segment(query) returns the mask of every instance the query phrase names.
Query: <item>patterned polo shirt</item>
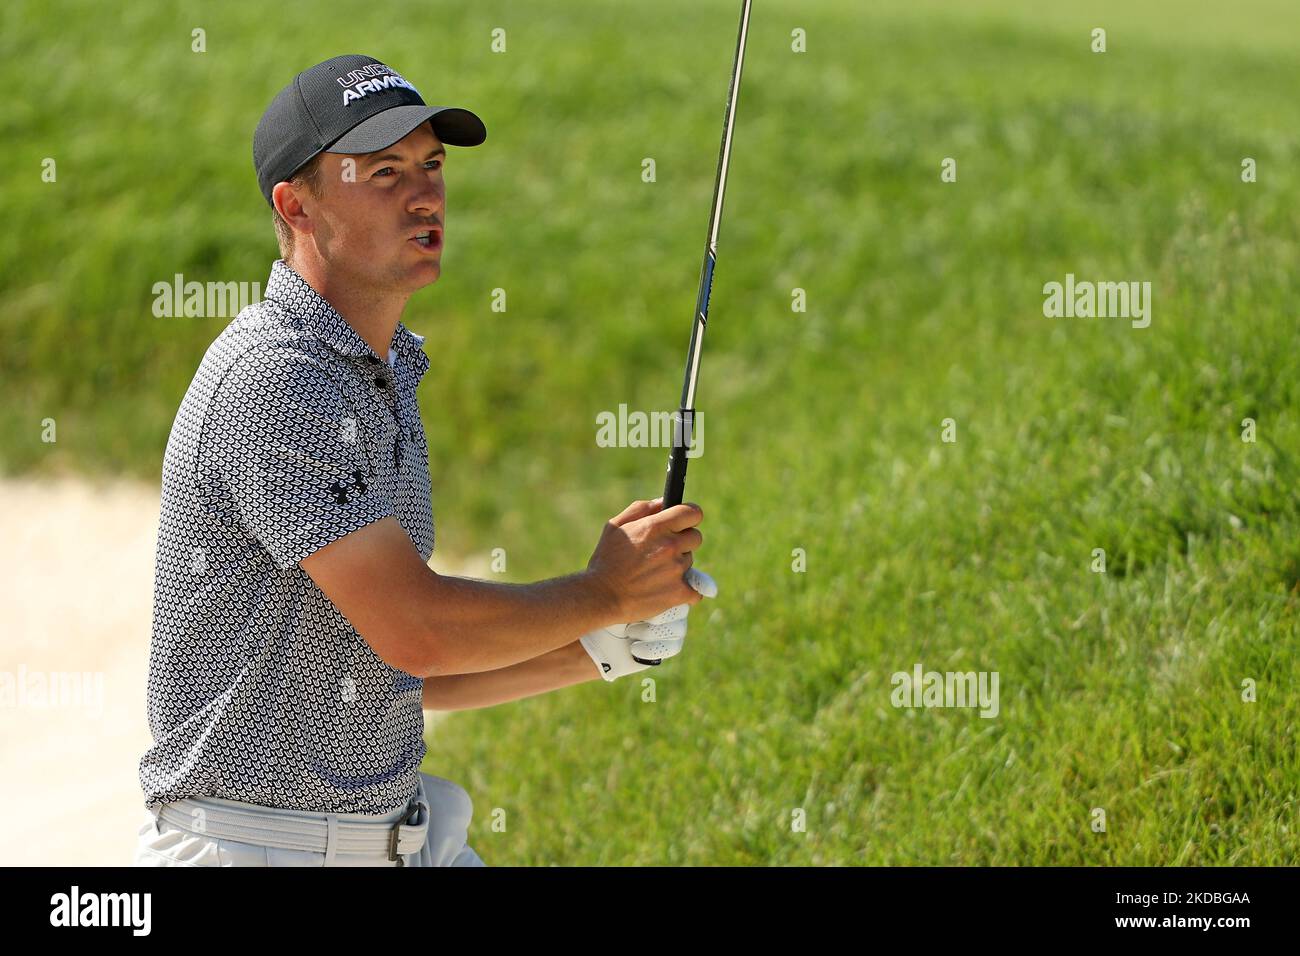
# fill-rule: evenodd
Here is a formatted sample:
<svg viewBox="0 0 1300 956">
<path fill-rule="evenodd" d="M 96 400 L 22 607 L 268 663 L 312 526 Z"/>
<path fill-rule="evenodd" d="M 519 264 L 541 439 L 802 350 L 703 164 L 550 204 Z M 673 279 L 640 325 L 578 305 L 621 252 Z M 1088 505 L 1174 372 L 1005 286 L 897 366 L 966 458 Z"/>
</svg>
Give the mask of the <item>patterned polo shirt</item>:
<svg viewBox="0 0 1300 956">
<path fill-rule="evenodd" d="M 385 664 L 297 563 L 341 536 L 391 514 L 397 518 L 426 562 L 435 547 L 427 445 L 414 393 L 430 363 L 419 337 L 399 322 L 391 344 L 392 365 L 381 360 L 341 315 L 282 260 L 274 261 L 262 301 L 243 309 L 209 347 L 179 407 L 164 456 L 146 711 L 154 742 L 139 763 L 139 777 L 149 811 L 187 796 L 202 795 L 282 808 L 328 812 L 383 813 L 412 798 L 423 755 L 422 680 Z"/>
</svg>

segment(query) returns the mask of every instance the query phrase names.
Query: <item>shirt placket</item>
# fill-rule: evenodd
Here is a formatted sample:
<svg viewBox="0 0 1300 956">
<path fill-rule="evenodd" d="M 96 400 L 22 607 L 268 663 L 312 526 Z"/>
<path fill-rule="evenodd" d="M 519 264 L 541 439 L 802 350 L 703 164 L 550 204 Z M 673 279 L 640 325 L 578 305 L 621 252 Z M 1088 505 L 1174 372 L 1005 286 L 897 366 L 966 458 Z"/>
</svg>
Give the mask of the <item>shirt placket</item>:
<svg viewBox="0 0 1300 956">
<path fill-rule="evenodd" d="M 404 429 L 400 406 L 396 392 L 395 379 L 396 369 L 385 365 L 381 360 L 372 355 L 366 358 L 372 370 L 373 382 L 392 414 L 395 425 L 395 434 L 392 455 L 395 470 L 400 470 Z"/>
</svg>

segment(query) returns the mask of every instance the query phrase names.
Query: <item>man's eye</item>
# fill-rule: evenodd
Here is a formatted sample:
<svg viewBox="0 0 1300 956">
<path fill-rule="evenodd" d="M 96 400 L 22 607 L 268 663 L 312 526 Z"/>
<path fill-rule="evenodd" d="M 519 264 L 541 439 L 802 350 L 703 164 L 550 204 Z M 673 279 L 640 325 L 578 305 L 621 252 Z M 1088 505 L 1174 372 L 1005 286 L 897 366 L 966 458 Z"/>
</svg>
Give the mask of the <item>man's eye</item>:
<svg viewBox="0 0 1300 956">
<path fill-rule="evenodd" d="M 377 177 L 392 171 L 392 167 L 384 167 L 375 171 L 372 175 Z"/>
<path fill-rule="evenodd" d="M 442 160 L 438 159 L 434 159 L 426 162 L 425 165 L 427 166 L 431 163 L 439 163 L 437 168 L 441 168 Z"/>
</svg>

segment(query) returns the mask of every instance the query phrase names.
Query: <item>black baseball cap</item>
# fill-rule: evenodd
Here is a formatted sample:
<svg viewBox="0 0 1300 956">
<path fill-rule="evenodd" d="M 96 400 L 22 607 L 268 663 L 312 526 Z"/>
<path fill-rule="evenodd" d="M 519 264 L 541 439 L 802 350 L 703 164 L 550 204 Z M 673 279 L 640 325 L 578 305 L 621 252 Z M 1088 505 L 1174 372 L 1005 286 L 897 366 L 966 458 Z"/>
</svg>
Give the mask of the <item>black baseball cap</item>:
<svg viewBox="0 0 1300 956">
<path fill-rule="evenodd" d="M 272 191 L 277 183 L 290 179 L 295 172 L 320 152 L 359 154 L 377 151 L 397 142 L 425 121 L 431 121 L 434 132 L 443 143 L 459 146 L 476 146 L 486 141 L 486 128 L 478 116 L 463 107 L 428 107 L 413 84 L 373 57 L 353 54 L 334 57 L 300 73 L 272 101 L 259 122 L 253 137 L 253 158 L 260 188 L 268 204 L 273 206 Z"/>
</svg>

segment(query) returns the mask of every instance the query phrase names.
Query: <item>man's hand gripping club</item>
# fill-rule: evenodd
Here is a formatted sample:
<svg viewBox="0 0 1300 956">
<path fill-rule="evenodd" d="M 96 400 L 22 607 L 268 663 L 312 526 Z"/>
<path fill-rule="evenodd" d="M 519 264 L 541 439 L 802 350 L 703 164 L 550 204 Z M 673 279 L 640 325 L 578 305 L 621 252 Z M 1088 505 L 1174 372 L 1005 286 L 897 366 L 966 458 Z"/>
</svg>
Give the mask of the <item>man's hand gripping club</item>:
<svg viewBox="0 0 1300 956">
<path fill-rule="evenodd" d="M 704 540 L 697 526 L 704 518 L 699 506 L 689 502 L 662 511 L 662 499 L 635 502 L 606 524 L 587 571 L 607 588 L 623 617 L 636 623 L 611 625 L 588 633 L 579 639 L 606 681 L 640 671 L 679 653 L 683 646 L 690 606 L 707 597 L 718 594 L 717 584 L 705 573 L 693 567 L 693 553 Z"/>
</svg>

